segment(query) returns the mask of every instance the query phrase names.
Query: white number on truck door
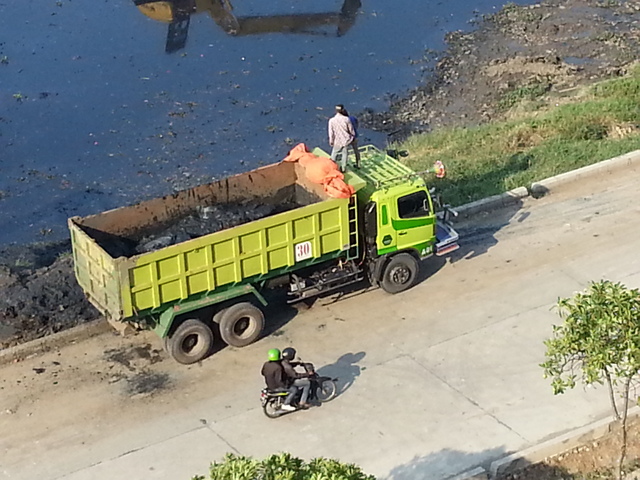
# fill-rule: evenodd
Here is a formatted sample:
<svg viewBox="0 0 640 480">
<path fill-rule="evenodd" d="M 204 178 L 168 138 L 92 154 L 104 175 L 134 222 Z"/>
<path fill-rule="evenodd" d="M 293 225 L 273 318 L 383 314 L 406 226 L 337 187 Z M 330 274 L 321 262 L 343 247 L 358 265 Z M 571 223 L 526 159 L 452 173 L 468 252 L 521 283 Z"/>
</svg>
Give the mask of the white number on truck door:
<svg viewBox="0 0 640 480">
<path fill-rule="evenodd" d="M 296 262 L 308 259 L 312 257 L 312 246 L 311 241 L 307 241 L 295 245 L 295 256 Z"/>
</svg>

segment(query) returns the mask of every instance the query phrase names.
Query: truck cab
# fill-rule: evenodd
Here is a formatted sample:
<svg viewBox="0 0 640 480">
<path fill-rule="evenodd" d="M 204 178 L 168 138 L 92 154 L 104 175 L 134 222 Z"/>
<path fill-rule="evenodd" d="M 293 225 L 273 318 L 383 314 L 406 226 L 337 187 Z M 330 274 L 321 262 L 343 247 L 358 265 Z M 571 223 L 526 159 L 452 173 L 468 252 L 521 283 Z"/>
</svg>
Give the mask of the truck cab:
<svg viewBox="0 0 640 480">
<path fill-rule="evenodd" d="M 415 282 L 419 266 L 418 261 L 435 254 L 441 256 L 458 248 L 458 235 L 448 221 L 448 211 L 437 212 L 432 197 L 422 176 L 434 171 L 416 172 L 389 155 L 373 146 L 365 146 L 360 149 L 363 160 L 360 169 L 349 169 L 346 174 L 347 182 L 357 184 L 363 181 L 366 186 L 357 190 L 358 202 L 362 211 L 362 227 L 365 259 L 369 266 L 369 279 L 373 284 L 382 286 L 387 292 L 394 293 L 407 289 Z"/>
<path fill-rule="evenodd" d="M 432 252 L 435 236 L 435 226 L 436 220 L 432 200 L 423 181 L 413 181 L 405 184 L 375 191 L 369 201 L 374 204 L 377 211 L 376 220 L 376 240 L 377 252 L 379 256 L 398 251 L 407 250 L 413 250 L 421 259 L 429 256 Z"/>
</svg>

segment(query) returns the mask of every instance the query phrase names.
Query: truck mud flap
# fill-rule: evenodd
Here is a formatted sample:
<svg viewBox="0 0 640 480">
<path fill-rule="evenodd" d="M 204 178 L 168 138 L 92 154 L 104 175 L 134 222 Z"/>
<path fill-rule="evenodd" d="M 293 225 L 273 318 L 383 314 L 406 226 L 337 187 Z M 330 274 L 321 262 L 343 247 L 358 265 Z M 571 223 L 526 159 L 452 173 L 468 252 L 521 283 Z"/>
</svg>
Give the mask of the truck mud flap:
<svg viewBox="0 0 640 480">
<path fill-rule="evenodd" d="M 449 224 L 441 221 L 437 221 L 436 226 L 436 256 L 443 256 L 452 252 L 459 248 L 458 242 L 459 236 L 453 227 Z"/>
</svg>

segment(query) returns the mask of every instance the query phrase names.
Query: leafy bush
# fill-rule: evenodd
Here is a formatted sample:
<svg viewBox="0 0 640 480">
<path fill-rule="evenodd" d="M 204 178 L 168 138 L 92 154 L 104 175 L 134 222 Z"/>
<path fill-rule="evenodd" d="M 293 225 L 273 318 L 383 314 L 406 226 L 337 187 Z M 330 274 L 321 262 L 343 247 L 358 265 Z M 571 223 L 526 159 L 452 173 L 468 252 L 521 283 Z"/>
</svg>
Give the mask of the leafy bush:
<svg viewBox="0 0 640 480">
<path fill-rule="evenodd" d="M 214 462 L 210 468 L 209 476 L 196 476 L 191 480 L 375 480 L 374 476 L 364 474 L 358 466 L 351 464 L 344 464 L 332 459 L 318 458 L 312 460 L 308 463 L 287 453 L 273 454 L 262 461 L 249 457 L 227 454 L 222 462 Z"/>
</svg>

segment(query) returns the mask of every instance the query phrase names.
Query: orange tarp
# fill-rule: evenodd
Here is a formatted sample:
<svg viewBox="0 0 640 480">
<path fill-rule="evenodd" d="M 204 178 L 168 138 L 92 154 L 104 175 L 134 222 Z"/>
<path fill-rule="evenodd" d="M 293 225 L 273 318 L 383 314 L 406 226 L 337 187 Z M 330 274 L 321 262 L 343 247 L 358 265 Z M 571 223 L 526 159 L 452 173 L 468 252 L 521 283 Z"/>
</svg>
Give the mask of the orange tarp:
<svg viewBox="0 0 640 480">
<path fill-rule="evenodd" d="M 329 158 L 317 156 L 309 151 L 304 143 L 300 143 L 294 147 L 283 161 L 292 162 L 297 162 L 304 167 L 307 179 L 313 183 L 319 184 L 323 185 L 325 191 L 331 198 L 348 198 L 356 192 L 353 187 L 344 182 L 344 175 L 339 169 L 336 163 Z"/>
</svg>

